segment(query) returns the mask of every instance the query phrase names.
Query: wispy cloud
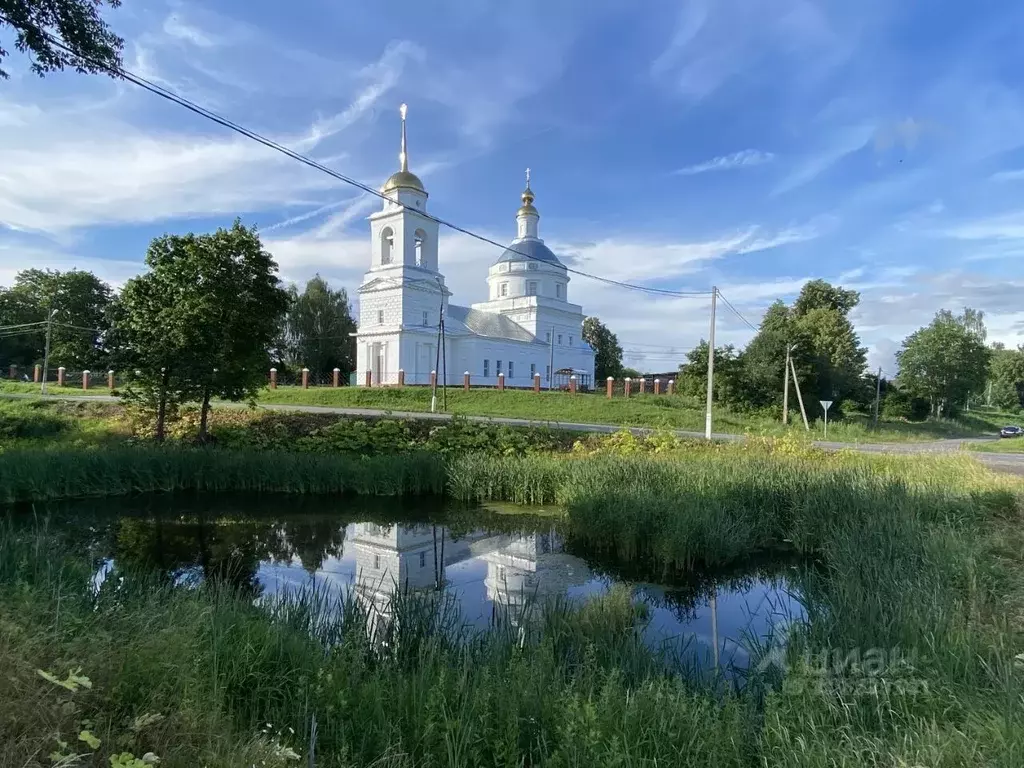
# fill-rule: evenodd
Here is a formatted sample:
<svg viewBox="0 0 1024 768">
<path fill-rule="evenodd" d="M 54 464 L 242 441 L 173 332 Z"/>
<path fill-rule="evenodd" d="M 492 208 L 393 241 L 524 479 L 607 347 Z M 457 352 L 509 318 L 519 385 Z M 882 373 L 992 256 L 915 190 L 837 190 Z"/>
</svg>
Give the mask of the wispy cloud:
<svg viewBox="0 0 1024 768">
<path fill-rule="evenodd" d="M 990 180 L 1002 182 L 1024 180 L 1024 169 L 1014 169 L 997 172 L 991 175 Z"/>
<path fill-rule="evenodd" d="M 744 254 L 767 250 L 791 244 L 810 241 L 816 239 L 821 235 L 822 225 L 818 223 L 810 223 L 804 225 L 787 227 L 774 233 L 763 236 L 753 237 L 738 249 L 737 253 Z"/>
<path fill-rule="evenodd" d="M 773 190 L 773 194 L 781 194 L 795 189 L 812 181 L 848 156 L 859 151 L 872 142 L 876 135 L 876 127 L 870 123 L 862 123 L 841 129 L 830 136 L 820 147 L 803 158 L 796 166 Z"/>
<path fill-rule="evenodd" d="M 1016 211 L 996 216 L 980 218 L 972 221 L 966 221 L 943 230 L 939 234 L 958 240 L 1019 240 L 1024 239 L 1024 211 Z"/>
<path fill-rule="evenodd" d="M 775 159 L 774 153 L 753 149 L 746 149 L 730 154 L 716 157 L 707 161 L 678 169 L 673 174 L 680 175 L 695 175 L 710 172 L 727 170 L 762 165 L 770 162 Z"/>
</svg>

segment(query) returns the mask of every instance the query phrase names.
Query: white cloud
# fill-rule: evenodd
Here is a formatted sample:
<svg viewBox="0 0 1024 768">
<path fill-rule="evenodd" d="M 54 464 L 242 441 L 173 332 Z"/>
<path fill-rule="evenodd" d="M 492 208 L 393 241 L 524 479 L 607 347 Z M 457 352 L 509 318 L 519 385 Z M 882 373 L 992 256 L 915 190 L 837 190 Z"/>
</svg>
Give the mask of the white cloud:
<svg viewBox="0 0 1024 768">
<path fill-rule="evenodd" d="M 746 149 L 727 155 L 719 156 L 707 161 L 679 169 L 673 172 L 678 175 L 693 175 L 715 171 L 721 171 L 764 164 L 772 161 L 775 157 L 774 153 L 751 149 Z"/>
<path fill-rule="evenodd" d="M 876 137 L 876 127 L 868 122 L 844 128 L 828 136 L 825 142 L 798 162 L 796 166 L 773 190 L 772 195 L 781 194 L 795 189 L 812 181 L 848 156 L 866 147 Z"/>
<path fill-rule="evenodd" d="M 992 217 L 985 217 L 972 221 L 967 221 L 941 231 L 940 233 L 948 237 L 959 240 L 1017 240 L 1024 239 L 1024 211 L 1016 211 Z"/>
<path fill-rule="evenodd" d="M 1017 181 L 1024 180 L 1024 169 L 1014 169 L 1012 170 L 1006 170 L 994 173 L 990 178 L 995 181 L 999 181 L 1003 182 L 1008 181 Z"/>
</svg>

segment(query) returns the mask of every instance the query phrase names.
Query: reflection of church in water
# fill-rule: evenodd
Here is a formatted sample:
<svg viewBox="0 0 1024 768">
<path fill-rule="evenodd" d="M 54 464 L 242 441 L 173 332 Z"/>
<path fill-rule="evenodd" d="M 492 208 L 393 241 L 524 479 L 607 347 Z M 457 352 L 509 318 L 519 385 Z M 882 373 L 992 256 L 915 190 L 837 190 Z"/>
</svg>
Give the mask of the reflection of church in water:
<svg viewBox="0 0 1024 768">
<path fill-rule="evenodd" d="M 446 584 L 446 570 L 454 566 L 479 564 L 487 569 L 483 580 L 487 599 L 496 608 L 521 608 L 525 602 L 540 601 L 555 594 L 564 594 L 567 587 L 585 582 L 591 578 L 590 571 L 582 560 L 563 553 L 561 537 L 554 531 L 525 534 L 513 534 L 472 531 L 454 540 L 444 526 L 425 524 L 384 526 L 372 523 L 354 524 L 346 542 L 346 548 L 355 553 L 355 593 L 371 615 L 385 616 L 398 589 L 413 591 L 435 589 Z"/>
</svg>

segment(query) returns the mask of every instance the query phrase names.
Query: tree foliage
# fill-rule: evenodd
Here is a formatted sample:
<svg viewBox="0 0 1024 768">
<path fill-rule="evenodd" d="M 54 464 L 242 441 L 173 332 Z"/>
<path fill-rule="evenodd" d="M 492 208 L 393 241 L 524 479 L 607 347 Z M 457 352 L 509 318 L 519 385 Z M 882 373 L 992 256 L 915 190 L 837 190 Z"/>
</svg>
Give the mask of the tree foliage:
<svg viewBox="0 0 1024 768">
<path fill-rule="evenodd" d="M 120 67 L 123 40 L 111 31 L 98 12 L 104 3 L 113 8 L 120 6 L 120 0 L 0 0 L 0 27 L 9 26 L 15 30 L 15 48 L 29 55 L 31 70 L 41 76 L 49 72 L 70 68 L 82 73 L 110 72 L 110 67 Z M 54 44 L 52 37 L 61 39 L 70 51 Z M 0 66 L 8 52 L 0 45 Z M 0 79 L 7 79 L 7 73 L 0 67 Z"/>
<path fill-rule="evenodd" d="M 924 398 L 930 403 L 931 412 L 937 416 L 952 416 L 964 405 L 971 394 L 980 394 L 986 380 L 990 351 L 984 344 L 985 333 L 982 313 L 966 307 L 962 315 L 954 315 L 948 310 L 939 310 L 931 324 L 916 331 L 906 339 L 897 355 L 899 370 L 897 381 L 909 394 Z"/>
<path fill-rule="evenodd" d="M 285 344 L 288 362 L 298 367 L 306 367 L 316 376 L 325 376 L 338 367 L 344 382 L 355 368 L 356 353 L 355 339 L 349 336 L 357 330 L 347 293 L 344 288 L 333 290 L 324 278 L 317 275 L 307 282 L 301 294 L 294 285 L 289 288 L 292 303 L 285 319 Z"/>
<path fill-rule="evenodd" d="M 745 385 L 743 373 L 742 358 L 732 344 L 715 348 L 714 398 L 717 403 L 742 406 L 748 404 L 744 389 Z M 707 389 L 708 344 L 707 340 L 701 340 L 700 344 L 687 353 L 687 363 L 680 367 L 677 383 L 679 393 L 701 398 L 705 397 Z"/>
<path fill-rule="evenodd" d="M 582 338 L 595 351 L 595 382 L 599 383 L 610 377 L 617 379 L 623 377 L 622 348 L 618 341 L 616 334 L 612 332 L 596 317 L 586 317 L 583 323 Z"/>
<path fill-rule="evenodd" d="M 253 397 L 264 381 L 269 363 L 268 351 L 290 302 L 286 291 L 280 287 L 274 260 L 263 248 L 255 229 L 246 228 L 236 221 L 232 227 L 206 235 L 163 236 L 152 241 L 145 260 L 150 271 L 127 282 L 115 307 L 113 337 L 123 366 L 137 372 L 129 396 L 157 411 L 157 438 L 162 437 L 167 407 L 189 400 L 199 400 L 203 405 L 198 437 L 205 438 L 209 402 L 214 396 L 235 401 Z"/>
<path fill-rule="evenodd" d="M 1016 410 L 1024 407 L 1024 345 L 1014 350 L 993 346 L 989 371 L 989 394 L 992 404 L 1001 409 L 1008 410 Z"/>
<path fill-rule="evenodd" d="M 52 367 L 62 366 L 74 370 L 94 368 L 106 364 L 106 356 L 103 348 L 108 322 L 107 314 L 112 295 L 111 287 L 90 272 L 74 270 L 64 272 L 51 270 L 29 269 L 18 272 L 11 288 L 0 288 L 0 326 L 44 322 L 56 310 L 51 331 L 50 360 Z M 0 359 L 26 367 L 43 361 L 45 342 L 45 326 L 40 326 L 0 339 Z"/>
</svg>

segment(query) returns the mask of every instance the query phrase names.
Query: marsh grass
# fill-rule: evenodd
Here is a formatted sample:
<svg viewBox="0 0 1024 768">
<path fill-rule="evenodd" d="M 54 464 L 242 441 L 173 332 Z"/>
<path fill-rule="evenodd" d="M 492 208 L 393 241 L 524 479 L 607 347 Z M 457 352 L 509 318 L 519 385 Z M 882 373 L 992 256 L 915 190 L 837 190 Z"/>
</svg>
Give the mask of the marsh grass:
<svg viewBox="0 0 1024 768">
<path fill-rule="evenodd" d="M 272 747 L 275 738 L 260 731 L 268 721 L 303 752 L 316 716 L 318 765 L 601 765 L 940 766 L 1024 764 L 1024 535 L 1021 482 L 989 473 L 967 456 L 915 458 L 822 453 L 803 446 L 764 444 L 725 447 L 687 446 L 662 455 L 458 456 L 420 466 L 415 456 L 374 459 L 238 455 L 226 452 L 124 451 L 115 462 L 90 464 L 88 454 L 8 454 L 0 465 L 0 487 L 8 498 L 25 498 L 47 486 L 66 496 L 151 488 L 153 478 L 170 478 L 166 488 L 277 489 L 316 487 L 367 493 L 414 488 L 461 498 L 561 505 L 572 538 L 612 559 L 650 561 L 671 569 L 725 565 L 785 550 L 817 561 L 800 584 L 807 620 L 791 628 L 785 648 L 752 648 L 758 658 L 740 693 L 717 681 L 707 688 L 670 671 L 637 637 L 643 618 L 621 593 L 577 610 L 555 607 L 525 639 L 510 622 L 481 637 L 459 636 L 458 622 L 436 595 L 410 596 L 383 622 L 351 605 L 329 606 L 324 594 L 259 607 L 224 585 L 177 591 L 132 574 L 106 582 L 98 597 L 88 589 L 91 564 L 63 556 L 44 530 L 27 540 L 0 530 L 0 648 L 17 670 L 0 693 L 5 746 L 30 756 L 58 728 L 73 725 L 59 708 L 36 718 L 22 704 L 51 694 L 31 673 L 38 666 L 60 675 L 80 667 L 96 679 L 79 706 L 115 742 L 131 719 L 149 711 L 168 715 L 143 748 L 161 748 L 169 765 L 234 764 L 225 754 Z"/>
</svg>

